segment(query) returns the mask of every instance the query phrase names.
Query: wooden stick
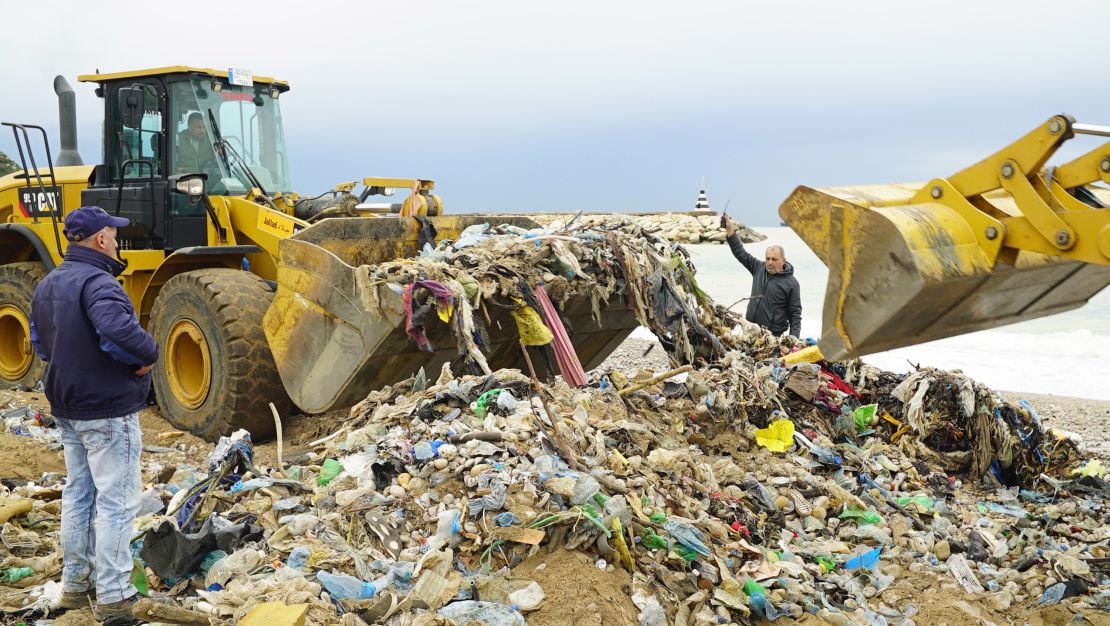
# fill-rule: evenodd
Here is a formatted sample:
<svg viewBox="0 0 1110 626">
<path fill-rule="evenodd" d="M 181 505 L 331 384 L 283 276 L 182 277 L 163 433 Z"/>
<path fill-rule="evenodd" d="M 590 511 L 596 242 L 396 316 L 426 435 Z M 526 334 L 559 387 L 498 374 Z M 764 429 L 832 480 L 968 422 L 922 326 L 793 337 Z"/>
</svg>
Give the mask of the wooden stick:
<svg viewBox="0 0 1110 626">
<path fill-rule="evenodd" d="M 694 366 L 687 364 L 675 369 L 670 370 L 646 380 L 621 389 L 618 393 L 622 397 L 649 386 L 678 375 L 692 370 Z"/>
<path fill-rule="evenodd" d="M 557 416 L 552 412 L 542 394 L 543 390 L 539 382 L 525 344 L 520 340 L 520 345 L 531 376 L 533 387 L 537 397 L 539 398 L 552 426 L 551 438 L 557 449 L 569 466 L 576 471 L 584 471 L 574 451 L 565 441 L 559 428 Z M 544 427 L 543 421 L 537 414 L 536 419 L 540 428 Z M 531 404 L 529 399 L 530 409 Z"/>
<path fill-rule="evenodd" d="M 539 382 L 536 374 L 525 343 L 520 340 L 520 345 L 529 371 L 531 376 L 534 392 L 540 400 L 547 415 L 551 423 L 554 433 L 558 436 L 560 433 L 557 418 L 550 410 L 542 394 L 542 388 Z"/>
</svg>

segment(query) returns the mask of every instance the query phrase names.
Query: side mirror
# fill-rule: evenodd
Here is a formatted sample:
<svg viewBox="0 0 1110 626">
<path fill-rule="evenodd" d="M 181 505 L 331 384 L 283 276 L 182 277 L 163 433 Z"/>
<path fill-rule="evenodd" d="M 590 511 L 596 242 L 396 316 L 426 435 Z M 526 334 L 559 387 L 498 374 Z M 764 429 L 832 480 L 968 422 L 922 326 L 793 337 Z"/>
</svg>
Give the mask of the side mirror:
<svg viewBox="0 0 1110 626">
<path fill-rule="evenodd" d="M 122 123 L 125 127 L 133 129 L 140 129 L 143 112 L 144 95 L 142 89 L 138 87 L 126 87 L 118 89 L 117 96 L 117 102 Z"/>
<path fill-rule="evenodd" d="M 205 183 L 208 177 L 206 173 L 194 173 L 190 174 L 175 175 L 168 177 L 174 191 L 188 196 L 190 201 L 194 201 L 205 195 Z"/>
</svg>

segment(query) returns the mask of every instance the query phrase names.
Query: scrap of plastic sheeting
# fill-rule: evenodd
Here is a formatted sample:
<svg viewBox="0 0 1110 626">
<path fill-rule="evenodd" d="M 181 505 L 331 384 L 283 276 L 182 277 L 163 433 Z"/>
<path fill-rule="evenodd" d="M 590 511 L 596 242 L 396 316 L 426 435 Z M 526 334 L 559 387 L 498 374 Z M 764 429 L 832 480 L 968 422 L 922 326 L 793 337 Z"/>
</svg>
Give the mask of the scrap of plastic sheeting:
<svg viewBox="0 0 1110 626">
<path fill-rule="evenodd" d="M 681 544 L 703 556 L 708 556 L 711 554 L 708 548 L 703 544 L 704 536 L 698 529 L 687 523 L 674 520 L 669 520 L 664 525 L 664 529 Z"/>
<path fill-rule="evenodd" d="M 475 245 L 488 238 L 492 235 L 488 232 L 490 227 L 488 223 L 482 223 L 469 226 L 462 231 L 457 239 L 453 242 L 452 247 L 456 250 L 458 250 Z"/>
<path fill-rule="evenodd" d="M 1099 459 L 1090 459 L 1082 467 L 1078 467 L 1071 471 L 1070 475 L 1074 476 L 1101 477 L 1105 476 L 1106 470 Z"/>
<path fill-rule="evenodd" d="M 957 554 L 950 557 L 947 562 L 949 571 L 952 575 L 961 585 L 967 593 L 981 593 L 985 590 L 972 571 L 963 554 Z"/>
<path fill-rule="evenodd" d="M 878 404 L 869 404 L 858 407 L 852 411 L 852 416 L 853 422 L 857 432 L 865 431 L 875 423 Z"/>
<path fill-rule="evenodd" d="M 446 605 L 436 613 L 453 620 L 459 624 L 480 623 L 490 626 L 525 626 L 526 622 L 522 615 L 507 605 L 491 602 L 465 600 Z"/>
<path fill-rule="evenodd" d="M 784 452 L 792 446 L 795 428 L 794 423 L 787 419 L 781 419 L 772 423 L 766 428 L 756 430 L 756 440 L 758 444 L 773 452 Z"/>
<path fill-rule="evenodd" d="M 844 565 L 845 569 L 850 570 L 865 569 L 869 571 L 873 569 L 878 563 L 882 548 L 880 546 L 853 558 L 848 560 Z"/>
</svg>

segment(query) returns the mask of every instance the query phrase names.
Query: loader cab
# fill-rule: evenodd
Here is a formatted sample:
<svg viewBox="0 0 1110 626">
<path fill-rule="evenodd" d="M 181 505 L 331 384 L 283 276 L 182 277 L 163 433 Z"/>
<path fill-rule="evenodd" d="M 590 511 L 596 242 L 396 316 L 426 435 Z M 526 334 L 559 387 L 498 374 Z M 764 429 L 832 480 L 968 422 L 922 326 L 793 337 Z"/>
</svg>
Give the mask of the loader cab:
<svg viewBox="0 0 1110 626">
<path fill-rule="evenodd" d="M 97 93 L 104 101 L 103 164 L 95 168 L 92 184 L 82 194 L 82 204 L 99 206 L 132 221 L 130 226 L 120 231 L 121 249 L 148 249 L 172 251 L 186 247 L 209 245 L 209 224 L 214 216 L 212 196 L 244 196 L 255 186 L 267 193 L 292 192 L 278 97 L 289 88 L 284 82 L 233 72 L 176 67 L 115 74 L 83 75 L 78 80 L 99 83 Z M 196 174 L 205 174 L 205 197 L 198 199 L 173 190 L 178 178 Z"/>
</svg>

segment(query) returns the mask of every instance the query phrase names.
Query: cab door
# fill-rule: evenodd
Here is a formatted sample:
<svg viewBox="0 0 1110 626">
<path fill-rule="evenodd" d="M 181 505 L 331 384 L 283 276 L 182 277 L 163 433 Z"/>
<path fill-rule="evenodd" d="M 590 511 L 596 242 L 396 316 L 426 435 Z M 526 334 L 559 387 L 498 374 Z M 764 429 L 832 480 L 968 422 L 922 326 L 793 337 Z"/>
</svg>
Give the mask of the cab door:
<svg viewBox="0 0 1110 626">
<path fill-rule="evenodd" d="M 108 85 L 106 91 L 106 115 L 104 133 L 105 166 L 99 171 L 94 185 L 82 192 L 82 204 L 100 206 L 110 214 L 130 219 L 130 225 L 120 230 L 121 247 L 128 249 L 164 249 L 168 233 L 167 212 L 169 193 L 167 178 L 167 101 L 165 85 L 157 77 L 123 81 Z"/>
</svg>

